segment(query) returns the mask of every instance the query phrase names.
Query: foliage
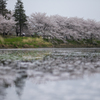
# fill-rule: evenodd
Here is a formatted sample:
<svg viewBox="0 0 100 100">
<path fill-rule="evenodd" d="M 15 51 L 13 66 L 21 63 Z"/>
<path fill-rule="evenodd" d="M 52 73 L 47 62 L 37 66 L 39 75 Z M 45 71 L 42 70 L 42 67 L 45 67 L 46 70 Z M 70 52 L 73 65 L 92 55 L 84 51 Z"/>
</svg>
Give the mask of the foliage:
<svg viewBox="0 0 100 100">
<path fill-rule="evenodd" d="M 26 21 L 27 21 L 27 17 L 25 13 L 24 7 L 23 6 L 23 2 L 21 0 L 17 0 L 17 2 L 15 6 L 14 16 L 13 14 L 14 18 L 15 16 L 16 25 L 19 26 L 20 30 L 20 37 L 21 35 L 21 34 L 23 27 L 24 26 Z"/>
<path fill-rule="evenodd" d="M 1 14 L 0 17 L 0 33 L 9 33 L 13 30 L 12 29 L 14 30 L 15 24 L 15 22 L 12 18 L 8 20 L 9 19 L 5 19 Z"/>
<path fill-rule="evenodd" d="M 29 35 L 30 35 L 30 32 L 33 37 L 33 33 L 37 36 L 39 32 L 40 35 L 38 36 L 42 36 L 44 39 L 46 35 L 52 37 L 52 40 L 48 39 L 45 41 L 50 41 L 50 42 L 55 44 L 64 43 L 62 42 L 67 43 L 72 42 L 70 43 L 80 44 L 81 41 L 84 44 L 88 43 L 93 45 L 99 43 L 100 39 L 100 22 L 95 22 L 97 21 L 89 19 L 87 20 L 82 19 L 84 18 L 79 18 L 75 17 L 69 18 L 58 15 L 47 16 L 46 13 L 32 13 L 32 15 L 28 17 L 25 14 L 24 5 L 23 7 L 23 2 L 21 0 L 17 0 L 17 2 L 15 6 L 15 10 L 13 14 L 12 12 L 8 14 L 5 13 L 7 17 L 5 19 L 5 16 L 0 12 L 3 15 L 0 15 L 0 34 L 3 33 L 13 33 L 14 35 L 15 29 L 15 20 L 16 22 L 16 30 L 17 36 L 19 33 L 17 33 L 17 29 L 20 30 L 20 35 L 21 35 L 24 26 L 25 30 L 26 28 L 25 32 Z M 2 9 L 6 9 L 6 0 L 1 0 L 0 3 L 0 8 L 3 3 L 4 7 L 3 5 L 4 8 Z M 25 41 L 33 41 L 33 39 L 29 39 L 28 37 L 29 40 L 22 40 Z M 1 11 L 3 11 L 4 10 L 0 10 Z"/>
<path fill-rule="evenodd" d="M 6 17 L 6 15 L 8 12 L 8 10 L 6 8 L 7 3 L 5 2 L 8 0 L 0 0 L 0 15 L 2 15 Z"/>
<path fill-rule="evenodd" d="M 74 41 L 85 39 L 89 39 L 93 40 L 94 39 L 98 39 L 99 41 L 100 37 L 100 22 L 97 22 L 93 20 L 87 19 L 89 20 L 84 20 L 83 18 L 79 18 L 75 17 L 71 18 L 63 17 L 58 15 L 48 16 L 44 13 L 34 13 L 29 17 L 28 22 L 28 26 L 30 30 L 31 34 L 33 32 L 39 32 L 44 34 L 45 35 L 50 35 L 54 38 L 56 38 L 64 41 L 65 42 L 67 40 L 76 40 Z"/>
</svg>

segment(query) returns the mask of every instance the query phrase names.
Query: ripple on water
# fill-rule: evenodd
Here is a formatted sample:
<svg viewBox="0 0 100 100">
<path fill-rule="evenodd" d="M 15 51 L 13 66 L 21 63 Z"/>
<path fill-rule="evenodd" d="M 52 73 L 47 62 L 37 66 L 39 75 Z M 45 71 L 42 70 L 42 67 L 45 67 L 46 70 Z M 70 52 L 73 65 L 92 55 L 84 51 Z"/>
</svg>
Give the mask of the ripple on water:
<svg viewBox="0 0 100 100">
<path fill-rule="evenodd" d="M 23 100 L 32 100 L 29 98 L 35 98 L 35 100 L 39 100 L 40 98 L 41 97 L 45 99 L 47 95 L 48 96 L 48 100 L 59 100 L 59 98 L 63 100 L 90 100 L 98 100 L 100 97 L 99 93 L 100 89 L 100 80 L 99 82 L 100 76 L 100 50 L 97 51 L 93 50 L 88 51 L 81 49 L 79 51 L 74 49 L 74 50 L 61 49 L 61 50 L 56 49 L 50 50 L 48 48 L 48 51 L 45 50 L 35 51 L 35 54 L 33 50 L 25 52 L 27 51 L 23 50 L 25 51 L 11 51 L 7 52 L 7 50 L 2 52 L 0 51 L 1 56 L 0 57 L 0 97 L 2 97 L 2 100 L 4 100 L 3 98 L 3 97 L 7 98 L 5 100 L 12 100 L 13 97 L 14 100 L 18 100 L 18 96 Z M 40 54 L 40 58 L 38 55 L 38 58 L 36 54 Z M 12 98 L 12 93 L 14 93 L 14 95 Z M 37 85 L 34 84 L 36 83 Z M 37 94 L 32 94 L 35 93 Z"/>
</svg>

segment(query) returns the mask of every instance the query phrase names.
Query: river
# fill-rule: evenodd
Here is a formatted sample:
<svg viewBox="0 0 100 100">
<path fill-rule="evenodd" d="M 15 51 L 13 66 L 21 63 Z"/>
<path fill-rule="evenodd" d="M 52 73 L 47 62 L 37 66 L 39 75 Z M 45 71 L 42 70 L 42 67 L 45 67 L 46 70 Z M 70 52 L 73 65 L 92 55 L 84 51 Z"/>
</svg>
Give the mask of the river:
<svg viewBox="0 0 100 100">
<path fill-rule="evenodd" d="M 41 48 L 39 49 L 0 49 L 0 100 L 100 100 L 100 49 L 98 48 L 47 48 Z"/>
</svg>

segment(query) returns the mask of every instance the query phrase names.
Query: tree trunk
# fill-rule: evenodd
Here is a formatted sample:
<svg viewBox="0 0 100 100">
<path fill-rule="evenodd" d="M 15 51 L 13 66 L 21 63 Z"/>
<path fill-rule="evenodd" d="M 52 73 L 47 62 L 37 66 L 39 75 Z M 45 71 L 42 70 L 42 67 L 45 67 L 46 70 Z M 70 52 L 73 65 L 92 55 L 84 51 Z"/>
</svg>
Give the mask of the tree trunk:
<svg viewBox="0 0 100 100">
<path fill-rule="evenodd" d="M 21 23 L 20 26 L 20 35 L 21 37 L 22 30 Z"/>
</svg>

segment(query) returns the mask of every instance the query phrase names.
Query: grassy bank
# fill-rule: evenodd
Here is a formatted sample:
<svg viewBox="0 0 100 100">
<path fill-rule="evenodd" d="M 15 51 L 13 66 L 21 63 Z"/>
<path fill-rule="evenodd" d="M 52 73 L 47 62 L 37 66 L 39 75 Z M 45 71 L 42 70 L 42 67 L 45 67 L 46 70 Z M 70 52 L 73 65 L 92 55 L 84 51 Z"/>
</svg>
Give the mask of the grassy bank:
<svg viewBox="0 0 100 100">
<path fill-rule="evenodd" d="M 63 48 L 67 47 L 70 48 L 75 47 L 73 48 L 78 47 L 78 48 L 85 47 L 100 47 L 100 41 L 96 40 L 92 40 L 92 41 L 88 39 L 89 40 L 81 40 L 77 41 L 73 40 L 67 40 L 67 43 L 65 43 L 61 40 L 55 39 L 51 40 L 47 39 L 43 39 L 40 37 L 41 38 L 27 37 L 23 37 L 9 36 L 4 37 L 0 36 L 0 48 L 43 48 L 54 47 Z"/>
<path fill-rule="evenodd" d="M 45 47 L 52 47 L 52 43 L 46 41 L 41 38 L 25 37 L 4 37 L 4 38 L 0 36 L 0 48 L 32 48 Z"/>
<path fill-rule="evenodd" d="M 60 48 L 58 47 L 63 48 L 65 48 L 63 47 L 68 48 L 89 48 L 98 47 L 99 49 L 100 45 L 100 41 L 96 40 L 93 40 L 91 43 L 91 40 L 87 39 L 89 40 L 81 40 L 77 41 L 73 40 L 67 40 L 67 43 L 61 43 L 58 45 L 56 45 L 54 46 Z"/>
<path fill-rule="evenodd" d="M 84 48 L 88 47 L 86 48 L 100 47 L 100 41 L 98 40 L 92 39 L 94 40 L 89 39 L 85 40 L 86 39 L 80 40 L 66 40 L 66 43 L 65 43 L 61 40 L 55 39 L 54 38 L 52 42 L 53 46 L 53 47 L 62 48 L 82 48 L 86 47 Z M 46 41 L 50 41 L 48 40 L 46 39 Z"/>
</svg>

